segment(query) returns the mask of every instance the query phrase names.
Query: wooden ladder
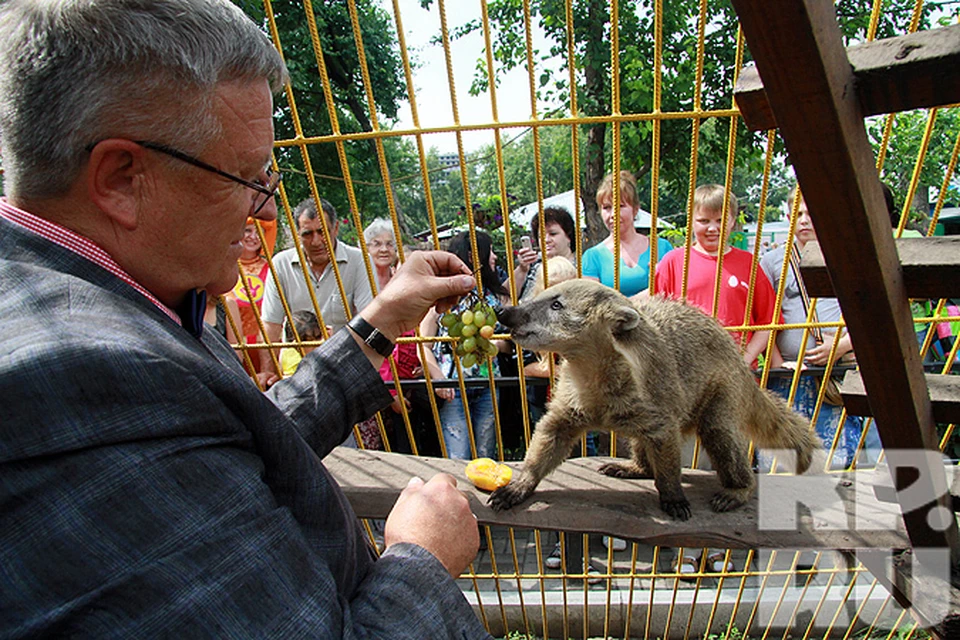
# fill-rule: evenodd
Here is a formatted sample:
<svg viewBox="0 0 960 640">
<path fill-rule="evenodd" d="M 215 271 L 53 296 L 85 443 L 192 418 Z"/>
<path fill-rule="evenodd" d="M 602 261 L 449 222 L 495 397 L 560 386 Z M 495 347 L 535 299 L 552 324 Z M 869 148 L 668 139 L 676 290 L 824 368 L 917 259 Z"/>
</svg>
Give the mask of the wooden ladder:
<svg viewBox="0 0 960 640">
<path fill-rule="evenodd" d="M 908 298 L 944 298 L 960 294 L 960 238 L 894 239 L 864 121 L 865 116 L 960 103 L 960 25 L 844 48 L 832 1 L 824 0 L 732 0 L 756 64 L 741 71 L 735 95 L 744 120 L 752 130 L 779 128 L 818 233 L 819 247 L 805 253 L 803 275 L 811 296 L 837 296 L 861 367 L 843 385 L 845 404 L 850 412 L 874 416 L 891 468 L 891 476 L 913 551 L 939 549 L 949 553 L 950 584 L 937 583 L 936 579 L 909 580 L 902 566 L 889 573 L 880 566 L 867 566 L 891 591 L 903 607 L 910 607 L 923 626 L 942 637 L 959 637 L 960 583 L 960 539 L 942 464 L 933 456 L 927 464 L 897 465 L 898 451 L 939 451 L 935 420 L 960 421 L 960 378 L 923 373 Z M 922 591 L 936 588 L 952 603 L 947 617 L 927 613 L 916 604 Z"/>
</svg>

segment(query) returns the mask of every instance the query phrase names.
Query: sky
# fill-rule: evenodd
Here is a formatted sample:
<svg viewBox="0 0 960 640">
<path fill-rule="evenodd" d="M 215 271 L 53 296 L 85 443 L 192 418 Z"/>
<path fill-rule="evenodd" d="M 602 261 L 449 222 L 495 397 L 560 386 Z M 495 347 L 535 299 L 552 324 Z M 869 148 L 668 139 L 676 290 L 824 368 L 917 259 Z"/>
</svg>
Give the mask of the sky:
<svg viewBox="0 0 960 640">
<path fill-rule="evenodd" d="M 443 47 L 439 44 L 431 44 L 430 39 L 440 36 L 441 28 L 440 14 L 435 0 L 429 11 L 422 9 L 418 0 L 398 0 L 409 56 L 422 64 L 413 74 L 420 125 L 426 127 L 454 125 Z M 461 124 L 488 124 L 493 121 L 491 102 L 488 92 L 474 98 L 469 92 L 477 59 L 483 54 L 483 37 L 481 31 L 451 42 L 452 63 L 457 103 Z M 527 120 L 531 113 L 527 75 L 524 67 L 504 75 L 497 89 L 497 104 L 500 121 Z M 481 4 L 475 0 L 446 0 L 447 25 L 450 32 L 467 21 L 481 18 Z M 441 153 L 458 151 L 455 133 L 436 133 L 424 137 L 426 147 L 435 147 Z M 464 132 L 462 136 L 465 152 L 473 151 L 484 145 L 493 144 L 494 138 L 491 130 Z M 414 128 L 410 106 L 406 103 L 400 110 L 400 120 L 396 128 Z M 382 7 L 393 16 L 392 0 L 381 0 Z M 520 129 L 505 130 L 507 137 Z"/>
</svg>

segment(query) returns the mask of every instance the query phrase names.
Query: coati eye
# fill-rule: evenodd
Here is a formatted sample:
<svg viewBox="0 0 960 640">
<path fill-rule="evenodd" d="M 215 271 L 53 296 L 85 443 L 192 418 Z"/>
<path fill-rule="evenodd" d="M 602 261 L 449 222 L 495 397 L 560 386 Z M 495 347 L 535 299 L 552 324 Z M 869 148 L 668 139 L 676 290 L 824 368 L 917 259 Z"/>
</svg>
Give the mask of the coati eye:
<svg viewBox="0 0 960 640">
<path fill-rule="evenodd" d="M 563 304 L 561 303 L 559 299 L 556 299 L 551 303 L 550 308 L 557 311 L 562 309 L 563 308 Z"/>
</svg>

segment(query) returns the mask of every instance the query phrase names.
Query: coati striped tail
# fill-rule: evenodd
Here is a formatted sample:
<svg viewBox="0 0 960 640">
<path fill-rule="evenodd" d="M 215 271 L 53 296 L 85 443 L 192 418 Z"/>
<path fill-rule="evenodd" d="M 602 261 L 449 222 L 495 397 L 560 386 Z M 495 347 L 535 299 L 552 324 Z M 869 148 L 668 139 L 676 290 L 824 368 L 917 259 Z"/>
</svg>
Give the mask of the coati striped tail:
<svg viewBox="0 0 960 640">
<path fill-rule="evenodd" d="M 745 426 L 747 433 L 759 447 L 771 449 L 786 449 L 795 451 L 797 458 L 796 474 L 803 474 L 810 466 L 815 452 L 821 448 L 819 440 L 810 427 L 809 421 L 790 409 L 782 398 L 754 384 L 753 405 L 750 419 Z"/>
</svg>

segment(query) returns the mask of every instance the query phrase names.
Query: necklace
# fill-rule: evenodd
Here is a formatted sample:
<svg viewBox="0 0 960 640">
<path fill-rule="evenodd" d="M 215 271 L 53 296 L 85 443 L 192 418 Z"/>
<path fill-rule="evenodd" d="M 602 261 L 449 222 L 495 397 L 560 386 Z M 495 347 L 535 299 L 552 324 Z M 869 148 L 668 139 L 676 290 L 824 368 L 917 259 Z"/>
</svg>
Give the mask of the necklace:
<svg viewBox="0 0 960 640">
<path fill-rule="evenodd" d="M 241 258 L 239 261 L 244 273 L 250 275 L 259 273 L 259 272 L 266 260 L 263 257 L 259 255 L 252 259 L 245 260 Z"/>
</svg>

